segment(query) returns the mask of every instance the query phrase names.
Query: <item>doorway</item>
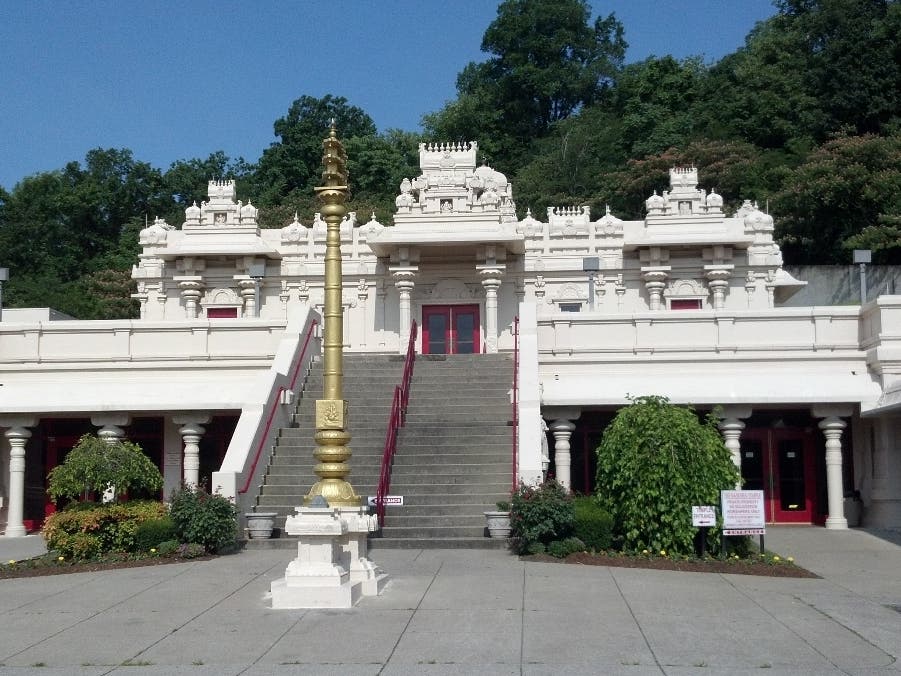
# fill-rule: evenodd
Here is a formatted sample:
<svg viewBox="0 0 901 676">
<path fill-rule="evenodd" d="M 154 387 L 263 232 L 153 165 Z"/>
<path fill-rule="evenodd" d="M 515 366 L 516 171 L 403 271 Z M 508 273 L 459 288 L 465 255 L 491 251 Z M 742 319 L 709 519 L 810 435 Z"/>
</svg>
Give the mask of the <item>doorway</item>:
<svg viewBox="0 0 901 676">
<path fill-rule="evenodd" d="M 811 523 L 819 518 L 816 512 L 817 494 L 814 477 L 814 436 L 812 431 L 804 428 L 759 428 L 744 430 L 741 439 L 741 473 L 744 480 L 742 488 L 746 490 L 762 490 L 764 494 L 766 521 L 772 523 Z"/>
<path fill-rule="evenodd" d="M 479 336 L 479 305 L 434 305 L 423 307 L 422 354 L 474 354 L 480 351 Z"/>
</svg>

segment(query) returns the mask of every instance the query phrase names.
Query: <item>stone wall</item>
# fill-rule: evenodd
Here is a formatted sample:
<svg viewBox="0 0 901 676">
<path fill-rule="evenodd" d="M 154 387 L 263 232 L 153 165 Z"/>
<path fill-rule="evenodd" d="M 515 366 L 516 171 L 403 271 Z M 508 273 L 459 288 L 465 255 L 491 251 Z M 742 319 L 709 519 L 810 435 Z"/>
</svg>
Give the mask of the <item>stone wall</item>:
<svg viewBox="0 0 901 676">
<path fill-rule="evenodd" d="M 806 286 L 797 292 L 782 305 L 787 306 L 838 305 L 854 305 L 860 303 L 860 277 L 858 265 L 835 266 L 819 265 L 799 266 L 785 265 L 784 269 L 796 278 L 808 282 Z M 867 300 L 873 300 L 877 295 L 892 294 L 901 291 L 901 266 L 875 265 L 866 265 Z"/>
</svg>

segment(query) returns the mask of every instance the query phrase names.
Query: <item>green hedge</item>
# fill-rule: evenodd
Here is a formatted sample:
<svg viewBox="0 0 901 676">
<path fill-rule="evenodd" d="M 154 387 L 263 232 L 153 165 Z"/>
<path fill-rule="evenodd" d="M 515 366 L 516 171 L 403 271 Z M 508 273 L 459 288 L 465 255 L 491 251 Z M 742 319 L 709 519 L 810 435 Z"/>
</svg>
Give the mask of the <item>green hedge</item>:
<svg viewBox="0 0 901 676">
<path fill-rule="evenodd" d="M 162 519 L 168 511 L 163 503 L 154 501 L 134 501 L 125 503 L 113 503 L 78 507 L 57 512 L 48 517 L 41 531 L 47 542 L 48 549 L 57 551 L 60 555 L 70 559 L 81 560 L 95 559 L 111 551 L 135 551 L 137 532 L 144 522 Z"/>
<path fill-rule="evenodd" d="M 595 551 L 602 551 L 610 548 L 612 544 L 613 519 L 612 515 L 601 507 L 594 497 L 578 497 L 573 500 L 574 510 L 574 536 L 582 541 L 587 549 Z"/>
</svg>

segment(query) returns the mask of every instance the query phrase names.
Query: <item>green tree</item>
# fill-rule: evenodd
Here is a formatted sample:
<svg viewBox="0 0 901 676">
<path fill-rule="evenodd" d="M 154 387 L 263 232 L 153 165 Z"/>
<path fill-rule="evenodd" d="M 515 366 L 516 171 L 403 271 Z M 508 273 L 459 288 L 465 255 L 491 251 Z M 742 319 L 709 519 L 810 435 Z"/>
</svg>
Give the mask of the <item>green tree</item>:
<svg viewBox="0 0 901 676">
<path fill-rule="evenodd" d="M 327 136 L 330 123 L 334 119 L 340 137 L 346 142 L 355 137 L 375 136 L 376 128 L 370 116 L 361 109 L 348 103 L 347 99 L 330 95 L 320 98 L 304 95 L 292 103 L 286 116 L 274 121 L 274 132 L 280 139 L 264 151 L 257 168 L 254 180 L 255 188 L 262 204 L 269 205 L 284 203 L 294 191 L 311 195 L 321 176 L 322 140 Z"/>
<path fill-rule="evenodd" d="M 111 487 L 118 497 L 130 491 L 157 491 L 162 488 L 163 480 L 159 470 L 137 445 L 126 441 L 115 442 L 110 444 L 94 435 L 84 435 L 66 456 L 64 463 L 52 469 L 48 476 L 48 494 L 53 498 L 88 499 L 92 493 L 99 494 Z"/>
<path fill-rule="evenodd" d="M 847 264 L 850 259 L 849 249 L 865 245 L 874 249 L 883 262 L 901 263 L 901 241 L 897 236 L 897 222 L 901 212 L 901 131 L 888 136 L 840 136 L 824 144 L 811 153 L 806 161 L 788 174 L 780 190 L 774 194 L 771 203 L 776 219 L 776 235 L 788 260 L 794 263 Z"/>
<path fill-rule="evenodd" d="M 615 533 L 626 551 L 652 550 L 688 554 L 693 553 L 696 530 L 691 524 L 691 506 L 719 504 L 720 490 L 733 488 L 739 480 L 739 474 L 717 430 L 717 420 L 711 415 L 701 422 L 691 408 L 671 405 L 665 397 L 646 396 L 634 399 L 630 405 L 620 410 L 605 431 L 597 451 L 598 463 L 596 489 L 599 504 L 613 516 Z"/>
<path fill-rule="evenodd" d="M 485 144 L 490 139 L 503 142 L 495 148 L 501 155 L 488 157 L 501 168 L 510 170 L 522 156 L 531 138 L 545 136 L 554 123 L 569 117 L 586 105 L 595 102 L 612 82 L 622 64 L 626 48 L 622 24 L 611 14 L 592 23 L 590 6 L 583 0 L 506 0 L 499 5 L 497 16 L 484 33 L 481 50 L 491 55 L 487 62 L 468 64 L 457 78 L 458 99 L 437 113 L 423 117 L 423 125 L 429 133 L 451 140 L 479 140 Z M 483 144 L 483 150 L 495 150 Z"/>
</svg>

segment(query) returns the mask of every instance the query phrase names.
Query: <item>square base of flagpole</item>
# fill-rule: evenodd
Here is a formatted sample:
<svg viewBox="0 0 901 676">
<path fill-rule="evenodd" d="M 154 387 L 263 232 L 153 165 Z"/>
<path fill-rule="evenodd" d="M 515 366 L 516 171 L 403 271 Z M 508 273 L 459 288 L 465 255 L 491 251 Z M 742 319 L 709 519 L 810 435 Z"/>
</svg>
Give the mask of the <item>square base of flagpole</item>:
<svg viewBox="0 0 901 676">
<path fill-rule="evenodd" d="M 287 517 L 285 533 L 299 537 L 297 557 L 288 564 L 284 578 L 271 583 L 272 608 L 278 609 L 323 608 L 349 608 L 354 606 L 362 595 L 376 595 L 382 591 L 388 577 L 368 559 L 368 533 L 377 527 L 377 521 L 367 508 L 331 508 L 327 506 L 296 507 L 296 515 Z"/>
</svg>

